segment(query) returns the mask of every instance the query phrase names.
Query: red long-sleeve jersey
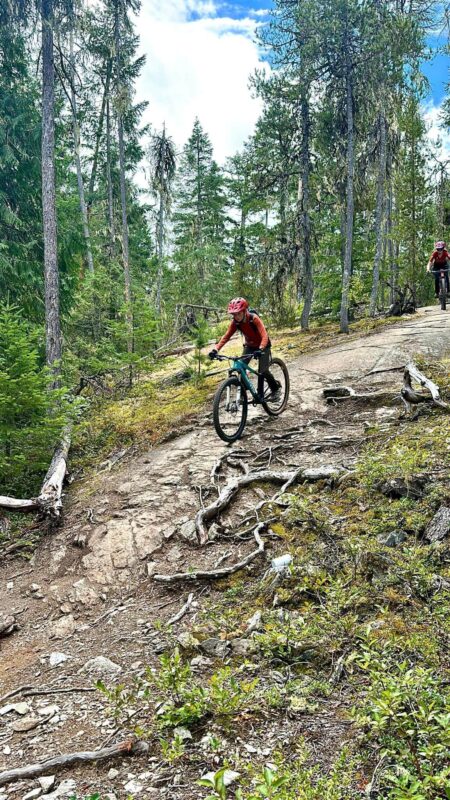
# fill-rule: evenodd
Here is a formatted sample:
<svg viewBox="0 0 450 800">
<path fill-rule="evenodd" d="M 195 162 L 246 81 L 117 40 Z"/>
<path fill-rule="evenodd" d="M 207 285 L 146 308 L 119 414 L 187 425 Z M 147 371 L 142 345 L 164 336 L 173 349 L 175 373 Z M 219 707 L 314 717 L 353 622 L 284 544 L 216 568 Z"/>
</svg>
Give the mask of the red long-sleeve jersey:
<svg viewBox="0 0 450 800">
<path fill-rule="evenodd" d="M 237 330 L 241 331 L 244 337 L 245 346 L 263 349 L 269 344 L 269 337 L 265 327 L 262 321 L 256 314 L 247 313 L 242 323 L 237 323 L 232 320 L 227 331 L 222 337 L 217 345 L 216 349 L 219 351 L 229 340 Z"/>
</svg>

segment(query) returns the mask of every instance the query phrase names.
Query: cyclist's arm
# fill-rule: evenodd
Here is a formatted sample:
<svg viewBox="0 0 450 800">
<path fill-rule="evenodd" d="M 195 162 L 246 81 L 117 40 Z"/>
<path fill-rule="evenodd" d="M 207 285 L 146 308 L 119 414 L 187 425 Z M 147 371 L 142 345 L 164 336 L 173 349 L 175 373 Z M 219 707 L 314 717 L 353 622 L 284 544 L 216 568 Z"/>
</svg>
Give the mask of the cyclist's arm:
<svg viewBox="0 0 450 800">
<path fill-rule="evenodd" d="M 233 335 L 237 329 L 237 325 L 232 320 L 229 327 L 216 346 L 215 350 L 220 351 L 222 348 L 229 340 Z"/>
<path fill-rule="evenodd" d="M 433 256 L 431 256 L 427 265 L 427 272 L 429 272 L 431 271 L 434 264 L 434 260 Z"/>
<path fill-rule="evenodd" d="M 265 349 L 268 345 L 269 341 L 269 337 L 265 327 L 260 318 L 255 315 L 253 321 L 261 337 L 261 341 L 260 346 L 261 349 Z"/>
</svg>

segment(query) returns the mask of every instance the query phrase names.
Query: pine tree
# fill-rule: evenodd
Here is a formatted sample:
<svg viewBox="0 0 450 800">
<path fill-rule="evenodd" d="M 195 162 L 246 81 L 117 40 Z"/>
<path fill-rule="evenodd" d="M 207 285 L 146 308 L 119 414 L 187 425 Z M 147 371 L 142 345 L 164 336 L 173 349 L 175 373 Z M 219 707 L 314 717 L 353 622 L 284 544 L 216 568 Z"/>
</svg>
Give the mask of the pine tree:
<svg viewBox="0 0 450 800">
<path fill-rule="evenodd" d="M 176 182 L 176 205 L 173 217 L 175 241 L 175 250 L 174 257 L 177 273 L 178 295 L 182 301 L 212 303 L 217 304 L 217 298 L 224 299 L 229 293 L 229 274 L 227 253 L 225 209 L 224 180 L 222 173 L 213 158 L 213 150 L 209 137 L 203 130 L 197 118 L 192 133 L 182 152 Z"/>
</svg>

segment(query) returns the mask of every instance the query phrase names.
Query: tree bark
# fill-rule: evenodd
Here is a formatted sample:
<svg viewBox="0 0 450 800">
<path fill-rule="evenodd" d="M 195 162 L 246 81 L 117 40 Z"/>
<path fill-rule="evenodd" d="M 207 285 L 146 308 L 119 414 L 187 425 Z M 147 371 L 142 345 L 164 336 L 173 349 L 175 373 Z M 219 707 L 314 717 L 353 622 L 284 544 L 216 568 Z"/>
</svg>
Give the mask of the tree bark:
<svg viewBox="0 0 450 800">
<path fill-rule="evenodd" d="M 69 41 L 70 75 L 70 91 L 73 129 L 74 149 L 77 177 L 80 210 L 82 219 L 83 231 L 86 249 L 86 259 L 89 272 L 93 273 L 94 269 L 87 209 L 85 198 L 84 185 L 81 163 L 81 147 L 76 94 L 74 82 L 75 78 L 74 56 L 73 49 L 73 31 L 71 27 Z"/>
<path fill-rule="evenodd" d="M 99 153 L 107 102 L 109 98 L 109 90 L 111 74 L 111 59 L 108 59 L 105 85 L 99 117 L 99 120 L 97 128 L 94 154 L 88 188 L 87 212 L 89 220 L 93 201 L 93 197 L 98 166 Z"/>
<path fill-rule="evenodd" d="M 346 62 L 345 78 L 346 84 L 347 143 L 347 157 L 346 216 L 344 266 L 342 280 L 341 308 L 340 317 L 340 332 L 345 333 L 349 332 L 348 312 L 349 308 L 349 294 L 352 265 L 353 228 L 354 218 L 354 124 L 353 101 L 353 71 L 347 33 L 345 58 Z"/>
<path fill-rule="evenodd" d="M 383 223 L 385 203 L 385 190 L 387 158 L 386 135 L 386 118 L 381 110 L 378 121 L 380 138 L 379 151 L 379 164 L 377 184 L 376 213 L 375 225 L 376 247 L 373 271 L 373 277 L 370 304 L 370 316 L 374 317 L 376 313 L 378 292 L 379 287 L 380 267 L 383 249 Z"/>
<path fill-rule="evenodd" d="M 156 309 L 158 317 L 160 316 L 161 310 L 162 280 L 163 282 L 163 255 L 164 233 L 164 197 L 162 189 L 160 189 L 160 201 L 158 219 L 158 268 L 157 281 L 156 304 Z"/>
<path fill-rule="evenodd" d="M 108 204 L 108 216 L 110 240 L 110 256 L 115 257 L 115 239 L 116 235 L 115 230 L 114 209 L 113 192 L 111 169 L 111 132 L 110 109 L 110 102 L 108 97 L 106 107 L 106 172 L 107 182 Z"/>
<path fill-rule="evenodd" d="M 124 277 L 124 290 L 126 309 L 127 343 L 127 350 L 131 355 L 133 348 L 133 322 L 131 300 L 131 283 L 129 259 L 129 245 L 127 211 L 126 190 L 126 177 L 125 154 L 123 123 L 123 119 L 121 105 L 123 101 L 120 91 L 122 87 L 121 74 L 121 51 L 120 28 L 120 16 L 118 4 L 116 5 L 115 24 L 115 37 L 116 57 L 118 102 L 117 121 L 118 131 L 119 165 L 120 188 L 122 223 L 122 250 Z"/>
<path fill-rule="evenodd" d="M 53 0 L 42 0 L 41 12 L 42 18 L 42 199 L 43 221 L 44 256 L 45 300 L 46 343 L 46 355 L 47 363 L 54 375 L 53 388 L 57 387 L 59 383 L 61 352 L 61 340 L 59 294 L 59 278 L 57 254 L 57 231 L 55 185 L 55 168 L 54 151 L 55 147 L 54 100 L 54 63 L 53 40 Z"/>
<path fill-rule="evenodd" d="M 313 277 L 311 253 L 311 230 L 309 210 L 310 201 L 309 196 L 310 188 L 309 184 L 310 172 L 310 119 L 309 96 L 304 94 L 301 101 L 301 134 L 302 140 L 298 203 L 298 225 L 300 236 L 300 269 L 303 281 L 303 290 L 304 304 L 301 316 L 301 329 L 305 331 L 309 329 L 309 317 L 311 310 L 313 294 Z"/>
</svg>

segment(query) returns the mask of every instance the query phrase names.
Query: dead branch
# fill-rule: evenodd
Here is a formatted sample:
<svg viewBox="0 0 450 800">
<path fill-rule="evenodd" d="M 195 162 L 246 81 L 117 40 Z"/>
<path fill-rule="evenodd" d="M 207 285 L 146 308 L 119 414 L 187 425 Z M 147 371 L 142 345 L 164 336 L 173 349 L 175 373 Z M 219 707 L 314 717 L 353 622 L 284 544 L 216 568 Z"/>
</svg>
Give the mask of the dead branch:
<svg viewBox="0 0 450 800">
<path fill-rule="evenodd" d="M 232 566 L 210 571 L 195 571 L 183 573 L 176 573 L 172 575 L 154 575 L 153 579 L 159 582 L 170 583 L 183 580 L 194 581 L 201 579 L 218 579 L 235 573 L 245 567 L 256 558 L 264 553 L 265 545 L 259 534 L 266 527 L 267 523 L 261 522 L 256 527 L 253 532 L 258 547 L 243 559 Z"/>
<path fill-rule="evenodd" d="M 190 593 L 186 602 L 182 607 L 177 614 L 175 614 L 172 618 L 168 620 L 167 624 L 172 625 L 179 621 L 187 612 L 192 604 L 194 598 L 194 594 Z"/>
<path fill-rule="evenodd" d="M 38 499 L 18 499 L 6 496 L 0 496 L 0 508 L 13 512 L 29 512 L 36 511 L 39 507 Z"/>
<path fill-rule="evenodd" d="M 140 741 L 127 740 L 112 746 L 92 751 L 79 751 L 54 757 L 45 761 L 6 771 L 0 773 L 0 787 L 16 781 L 35 777 L 58 768 L 81 763 L 102 761 L 109 758 L 121 756 L 142 754 L 148 751 L 148 744 Z"/>
<path fill-rule="evenodd" d="M 448 408 L 448 404 L 441 400 L 439 387 L 434 382 L 429 379 L 417 368 L 413 362 L 409 362 L 405 367 L 403 379 L 403 386 L 401 390 L 401 397 L 405 405 L 406 413 L 410 412 L 413 406 L 422 403 L 430 403 L 442 408 Z M 412 384 L 413 380 L 429 391 L 431 398 L 424 394 L 418 392 L 413 389 Z"/>
</svg>

